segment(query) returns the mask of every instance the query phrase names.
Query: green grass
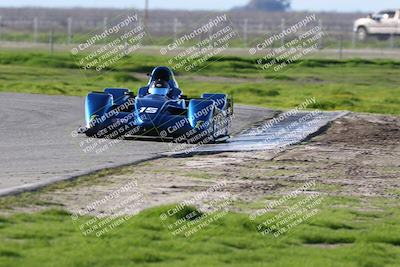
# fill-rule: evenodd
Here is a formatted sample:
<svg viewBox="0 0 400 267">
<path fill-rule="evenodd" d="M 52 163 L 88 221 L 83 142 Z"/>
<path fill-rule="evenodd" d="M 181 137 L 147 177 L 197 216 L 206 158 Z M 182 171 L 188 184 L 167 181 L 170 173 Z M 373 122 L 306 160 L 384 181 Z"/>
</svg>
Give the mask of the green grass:
<svg viewBox="0 0 400 267">
<path fill-rule="evenodd" d="M 0 266 L 157 266 L 340 266 L 399 266 L 400 258 L 400 212 L 398 203 L 393 200 L 375 199 L 367 199 L 378 211 L 366 211 L 361 209 L 359 201 L 350 199 L 328 198 L 322 205 L 318 214 L 307 222 L 299 225 L 280 237 L 263 236 L 257 232 L 256 227 L 261 220 L 252 223 L 245 214 L 230 213 L 190 237 L 182 235 L 173 236 L 167 229 L 166 224 L 171 223 L 179 217 L 171 218 L 162 224 L 159 216 L 172 206 L 160 207 L 144 211 L 99 238 L 93 235 L 83 236 L 78 228 L 78 224 L 73 223 L 68 213 L 61 210 L 48 210 L 44 212 L 31 214 L 17 214 L 10 217 L 0 217 Z M 184 216 L 194 209 L 186 209 L 180 216 Z M 264 220 L 273 216 L 271 214 L 262 218 Z"/>
<path fill-rule="evenodd" d="M 318 103 L 309 107 L 327 110 L 347 110 L 359 112 L 365 112 L 389 114 L 400 114 L 400 62 L 387 60 L 363 60 L 359 59 L 343 60 L 303 59 L 278 72 L 270 71 L 264 71 L 257 67 L 256 60 L 252 58 L 226 56 L 220 59 L 212 58 L 190 74 L 178 69 L 177 78 L 186 95 L 196 97 L 205 92 L 220 92 L 229 93 L 234 96 L 236 103 L 248 104 L 266 107 L 288 109 L 303 103 L 307 98 L 315 97 Z M 71 56 L 65 53 L 58 53 L 51 55 L 40 53 L 18 53 L 10 51 L 0 53 L 0 91 L 7 92 L 74 95 L 85 96 L 89 91 L 100 90 L 106 87 L 128 87 L 135 91 L 147 82 L 144 78 L 138 78 L 137 73 L 147 74 L 155 65 L 168 65 L 167 58 L 155 55 L 151 56 L 138 54 L 125 58 L 113 69 L 109 69 L 101 72 L 80 70 Z M 191 80 L 194 76 L 207 76 L 203 79 Z M 219 80 L 213 77 L 221 77 L 232 78 L 225 81 Z"/>
<path fill-rule="evenodd" d="M 328 31 L 324 37 L 321 45 L 325 48 L 335 49 L 339 49 L 340 46 L 345 49 L 361 48 L 376 49 L 380 48 L 381 49 L 396 48 L 400 47 L 400 41 L 398 37 L 393 40 L 393 48 L 391 39 L 382 41 L 375 38 L 369 38 L 369 40 L 364 42 L 358 42 L 358 40 L 354 46 L 350 36 L 346 36 L 341 42 L 338 36 L 331 36 Z M 14 30 L 12 31 L 3 31 L 1 37 L 3 41 L 32 42 L 35 40 L 33 32 L 28 30 Z M 142 42 L 147 45 L 161 46 L 165 46 L 175 41 L 174 40 L 173 36 L 153 36 L 150 38 L 145 38 Z M 78 44 L 91 38 L 95 32 L 100 32 L 102 29 L 98 29 L 93 32 L 75 32 L 72 37 L 72 43 Z M 53 42 L 56 44 L 66 44 L 68 41 L 68 36 L 66 31 L 60 31 L 56 29 L 53 35 Z M 247 47 L 254 47 L 259 43 L 265 40 L 265 34 L 259 35 L 252 35 L 248 36 Z M 42 32 L 44 31 L 38 33 L 37 42 L 46 44 L 49 42 L 50 32 Z M 229 41 L 230 47 L 236 47 L 245 48 L 245 43 L 241 38 L 236 38 Z M 198 41 L 197 39 L 187 41 L 181 46 L 186 47 L 195 45 Z M 280 40 L 274 42 L 273 46 L 276 48 L 281 46 Z M 111 38 L 105 38 L 105 41 L 110 42 L 114 40 Z M 287 45 L 293 39 L 287 39 Z"/>
</svg>

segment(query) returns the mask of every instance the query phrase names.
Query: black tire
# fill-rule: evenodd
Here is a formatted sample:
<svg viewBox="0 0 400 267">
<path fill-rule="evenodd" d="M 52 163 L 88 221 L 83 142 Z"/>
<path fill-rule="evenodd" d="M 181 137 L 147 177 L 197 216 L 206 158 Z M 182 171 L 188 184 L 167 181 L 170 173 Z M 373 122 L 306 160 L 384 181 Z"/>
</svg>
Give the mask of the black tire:
<svg viewBox="0 0 400 267">
<path fill-rule="evenodd" d="M 212 118 L 212 123 L 211 127 L 212 129 L 212 139 L 210 143 L 215 143 L 218 137 L 217 135 L 218 131 L 218 126 L 217 128 L 218 124 L 217 126 L 216 116 L 217 116 L 215 108 L 214 107 Z"/>
<path fill-rule="evenodd" d="M 91 130 L 93 129 L 88 129 L 85 133 L 86 136 L 89 137 L 93 138 L 97 138 L 97 131 Z"/>
<path fill-rule="evenodd" d="M 366 28 L 362 26 L 358 28 L 356 33 L 357 35 L 358 42 L 359 41 L 364 42 L 368 40 L 369 36 L 369 34 Z"/>
<path fill-rule="evenodd" d="M 224 121 L 228 119 L 225 117 L 221 119 L 222 121 L 216 120 L 216 116 L 221 116 L 219 115 L 214 114 L 213 119 L 213 126 L 212 124 L 213 130 L 213 137 L 214 143 L 218 141 L 216 140 L 222 139 L 224 138 L 229 139 L 229 131 L 230 125 L 229 121 Z"/>
</svg>

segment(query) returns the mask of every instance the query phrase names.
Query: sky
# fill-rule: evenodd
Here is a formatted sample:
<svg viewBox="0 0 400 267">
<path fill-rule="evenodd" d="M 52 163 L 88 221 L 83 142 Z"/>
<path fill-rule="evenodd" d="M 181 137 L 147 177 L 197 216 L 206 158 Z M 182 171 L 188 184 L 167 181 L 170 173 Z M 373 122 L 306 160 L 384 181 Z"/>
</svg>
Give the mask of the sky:
<svg viewBox="0 0 400 267">
<path fill-rule="evenodd" d="M 292 0 L 292 10 L 324 11 L 331 11 L 350 12 L 355 11 L 372 12 L 390 8 L 400 8 L 400 2 L 397 0 L 383 0 L 379 1 L 375 0 L 319 0 Z M 0 6 L 5 7 L 37 6 L 52 7 L 103 7 L 126 8 L 144 8 L 144 0 L 85 0 L 86 1 L 78 0 L 0 0 Z M 179 9 L 200 10 L 227 10 L 233 7 L 246 4 L 249 0 L 164 0 L 150 0 L 150 8 Z"/>
</svg>

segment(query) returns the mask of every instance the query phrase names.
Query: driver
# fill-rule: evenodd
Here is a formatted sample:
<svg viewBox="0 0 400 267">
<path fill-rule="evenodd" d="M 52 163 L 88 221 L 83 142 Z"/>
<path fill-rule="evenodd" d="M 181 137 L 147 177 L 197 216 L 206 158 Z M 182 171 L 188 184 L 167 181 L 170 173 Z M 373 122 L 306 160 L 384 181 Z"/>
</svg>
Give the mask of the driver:
<svg viewBox="0 0 400 267">
<path fill-rule="evenodd" d="M 150 85 L 149 92 L 150 94 L 167 96 L 169 93 L 171 89 L 168 83 L 168 82 L 159 79 L 155 81 Z"/>
</svg>

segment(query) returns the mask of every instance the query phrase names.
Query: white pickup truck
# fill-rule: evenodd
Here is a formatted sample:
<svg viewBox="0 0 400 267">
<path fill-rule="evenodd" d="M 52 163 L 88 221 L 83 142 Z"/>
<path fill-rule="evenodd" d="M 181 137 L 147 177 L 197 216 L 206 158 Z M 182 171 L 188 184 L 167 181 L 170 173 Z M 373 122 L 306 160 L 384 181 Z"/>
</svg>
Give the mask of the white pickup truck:
<svg viewBox="0 0 400 267">
<path fill-rule="evenodd" d="M 387 10 L 374 14 L 372 14 L 365 18 L 361 18 L 355 21 L 354 26 L 354 31 L 359 41 L 363 41 L 367 40 L 369 36 L 376 36 L 379 40 L 384 40 L 388 39 L 392 35 L 400 35 L 400 9 L 396 10 Z"/>
</svg>

